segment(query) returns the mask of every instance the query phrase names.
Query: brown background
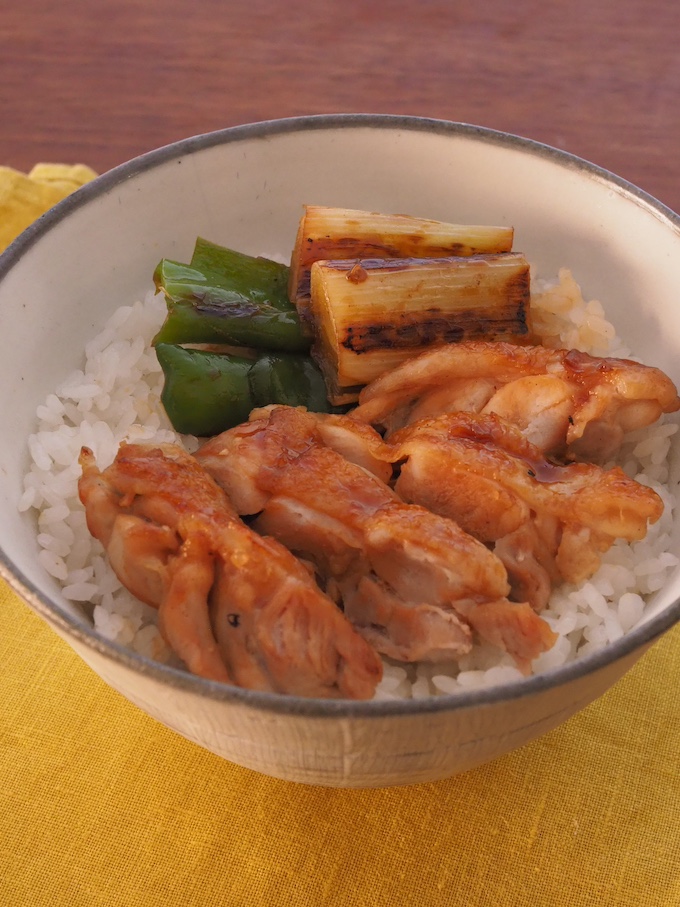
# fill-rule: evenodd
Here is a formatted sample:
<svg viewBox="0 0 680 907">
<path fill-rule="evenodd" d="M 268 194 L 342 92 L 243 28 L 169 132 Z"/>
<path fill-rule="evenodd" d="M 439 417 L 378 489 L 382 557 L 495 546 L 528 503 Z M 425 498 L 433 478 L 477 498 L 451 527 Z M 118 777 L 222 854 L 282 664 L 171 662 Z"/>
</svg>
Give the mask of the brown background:
<svg viewBox="0 0 680 907">
<path fill-rule="evenodd" d="M 457 0 L 350 0 L 286 4 L 280 0 L 76 0 L 28 0 L 0 6 L 0 162 L 27 171 L 36 161 L 83 161 L 101 172 L 147 150 L 184 137 L 240 123 L 292 115 L 339 112 L 402 113 L 476 123 L 543 141 L 598 163 L 640 186 L 675 210 L 680 210 L 680 51 L 680 4 L 675 0 L 537 0 L 461 2 Z"/>
</svg>

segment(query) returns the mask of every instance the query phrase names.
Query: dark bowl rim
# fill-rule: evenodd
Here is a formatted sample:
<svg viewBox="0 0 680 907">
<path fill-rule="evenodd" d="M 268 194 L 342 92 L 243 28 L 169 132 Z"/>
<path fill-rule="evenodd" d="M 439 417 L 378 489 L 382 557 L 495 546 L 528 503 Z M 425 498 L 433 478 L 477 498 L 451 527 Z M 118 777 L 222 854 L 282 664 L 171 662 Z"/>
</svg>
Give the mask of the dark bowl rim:
<svg viewBox="0 0 680 907">
<path fill-rule="evenodd" d="M 281 715 L 295 715 L 319 718 L 376 718 L 455 711 L 531 696 L 580 679 L 648 647 L 680 620 L 680 598 L 666 607 L 660 614 L 599 650 L 567 664 L 530 677 L 497 686 L 421 699 L 364 701 L 311 699 L 292 695 L 254 691 L 200 678 L 180 669 L 158 663 L 106 638 L 52 602 L 20 572 L 0 547 L 0 574 L 23 600 L 55 630 L 123 667 L 181 691 Z M 312 115 L 249 123 L 189 137 L 142 154 L 102 174 L 62 201 L 34 222 L 0 255 L 0 282 L 39 238 L 73 211 L 106 193 L 119 183 L 173 159 L 184 157 L 214 146 L 246 140 L 265 139 L 292 132 L 337 129 L 383 129 L 442 134 L 498 145 L 541 158 L 606 184 L 663 221 L 680 237 L 680 216 L 637 186 L 601 167 L 575 155 L 531 139 L 477 125 L 413 116 L 370 113 Z"/>
</svg>

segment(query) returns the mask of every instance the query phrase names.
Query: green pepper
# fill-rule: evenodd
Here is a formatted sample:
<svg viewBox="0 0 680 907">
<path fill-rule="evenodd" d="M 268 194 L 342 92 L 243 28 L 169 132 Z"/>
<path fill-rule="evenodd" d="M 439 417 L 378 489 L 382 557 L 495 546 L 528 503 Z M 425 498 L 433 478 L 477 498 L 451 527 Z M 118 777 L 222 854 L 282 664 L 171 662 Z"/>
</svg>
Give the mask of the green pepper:
<svg viewBox="0 0 680 907">
<path fill-rule="evenodd" d="M 266 353 L 254 359 L 161 343 L 156 345 L 156 353 L 165 377 L 161 400 L 173 427 L 179 432 L 203 437 L 216 434 L 247 420 L 252 408 L 273 403 L 305 407 L 316 412 L 329 412 L 330 408 L 322 375 L 310 358 L 301 354 Z"/>
<path fill-rule="evenodd" d="M 330 407 L 325 382 L 319 369 L 310 357 L 297 354 L 263 354 L 253 364 L 249 373 L 249 380 L 252 394 L 257 406 L 263 406 L 272 403 L 291 406 L 304 406 L 312 412 L 330 412 Z"/>
<path fill-rule="evenodd" d="M 161 401 L 175 430 L 181 433 L 202 436 L 217 434 L 226 428 L 247 420 L 253 405 L 248 376 L 254 360 L 234 356 L 230 356 L 163 343 L 156 346 L 156 353 L 165 377 Z"/>
<path fill-rule="evenodd" d="M 263 257 L 254 257 L 226 248 L 199 237 L 196 241 L 190 265 L 194 269 L 223 281 L 227 281 L 229 286 L 241 291 L 254 301 L 261 302 L 285 312 L 295 311 L 295 307 L 290 301 L 288 295 L 288 284 L 289 270 L 288 266 Z"/>
<path fill-rule="evenodd" d="M 310 339 L 305 332 L 295 306 L 289 301 L 287 293 L 288 267 L 268 259 L 249 256 L 198 238 L 190 265 L 163 258 L 156 269 L 153 278 L 157 291 L 164 291 L 169 313 L 152 343 L 217 343 L 294 352 L 309 350 Z"/>
</svg>

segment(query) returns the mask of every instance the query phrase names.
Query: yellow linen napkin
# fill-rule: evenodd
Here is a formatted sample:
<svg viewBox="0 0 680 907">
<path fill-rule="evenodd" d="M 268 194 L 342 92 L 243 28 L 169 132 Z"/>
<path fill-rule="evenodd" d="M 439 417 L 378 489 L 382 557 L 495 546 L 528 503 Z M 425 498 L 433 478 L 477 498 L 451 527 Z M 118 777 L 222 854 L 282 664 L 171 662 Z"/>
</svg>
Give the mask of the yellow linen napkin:
<svg viewBox="0 0 680 907">
<path fill-rule="evenodd" d="M 680 907 L 680 626 L 663 638 L 607 695 L 545 737 L 489 765 L 448 780 L 411 787 L 361 791 L 306 787 L 268 778 L 225 762 L 161 726 L 109 688 L 0 580 L 0 904 L 4 907 L 200 907 L 278 907 L 430 907 Z M 38 213 L 35 198 L 21 205 L 26 183 L 11 176 L 12 195 L 3 195 L 4 168 L 0 168 L 0 248 Z M 58 192 L 65 188 L 64 171 L 57 171 Z"/>
<path fill-rule="evenodd" d="M 58 202 L 98 175 L 90 168 L 82 164 L 70 165 L 46 163 L 40 163 L 33 168 L 28 175 L 9 167 L 0 166 L 0 252 L 37 218 Z"/>
<path fill-rule="evenodd" d="M 488 765 L 449 780 L 410 787 L 360 791 L 323 789 L 278 781 L 228 763 L 167 730 L 106 686 L 45 624 L 0 583 L 0 903 L 5 907 L 199 907 L 431 907 L 678 907 L 680 903 L 680 730 L 677 684 L 680 673 L 680 626 L 663 638 L 608 694 L 544 738 Z"/>
</svg>

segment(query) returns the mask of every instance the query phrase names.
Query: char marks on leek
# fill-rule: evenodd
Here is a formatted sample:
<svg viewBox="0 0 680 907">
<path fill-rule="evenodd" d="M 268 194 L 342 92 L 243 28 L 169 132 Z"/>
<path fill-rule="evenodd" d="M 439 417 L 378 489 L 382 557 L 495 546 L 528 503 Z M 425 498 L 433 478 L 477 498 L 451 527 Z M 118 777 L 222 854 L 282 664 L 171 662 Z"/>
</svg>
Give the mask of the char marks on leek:
<svg viewBox="0 0 680 907">
<path fill-rule="evenodd" d="M 510 252 L 513 242 L 513 228 L 505 226 L 461 225 L 405 215 L 394 215 L 344 208 L 307 205 L 300 221 L 291 260 L 289 284 L 289 296 L 303 319 L 309 318 L 312 264 L 316 261 L 342 260 L 356 258 L 434 258 Z"/>
<path fill-rule="evenodd" d="M 315 337 L 312 352 L 326 379 L 330 400 L 337 405 L 356 401 L 360 388 L 405 360 L 432 346 L 473 339 L 517 341 L 527 337 L 530 294 L 529 264 L 523 255 L 514 253 L 453 258 L 382 260 L 372 259 L 314 262 L 311 271 L 310 313 Z"/>
</svg>

